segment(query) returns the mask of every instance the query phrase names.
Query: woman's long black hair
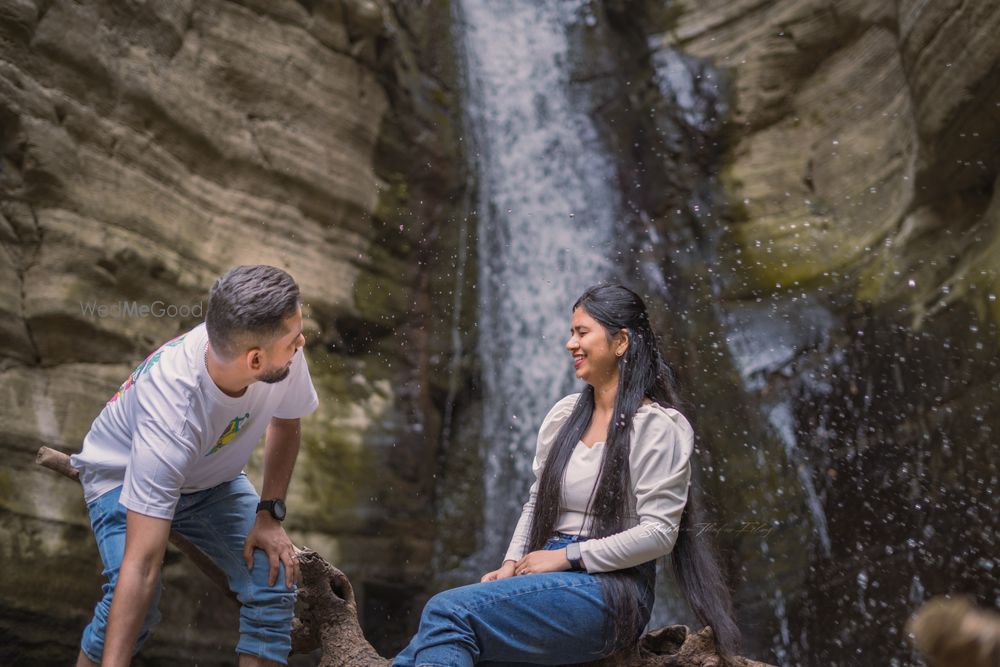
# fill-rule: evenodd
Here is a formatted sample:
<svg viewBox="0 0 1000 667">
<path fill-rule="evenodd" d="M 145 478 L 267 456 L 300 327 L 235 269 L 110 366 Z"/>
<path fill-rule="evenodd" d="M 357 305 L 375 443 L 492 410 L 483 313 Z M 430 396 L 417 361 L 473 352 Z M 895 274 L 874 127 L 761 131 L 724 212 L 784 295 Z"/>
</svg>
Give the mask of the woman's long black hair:
<svg viewBox="0 0 1000 667">
<path fill-rule="evenodd" d="M 646 398 L 666 407 L 677 407 L 680 403 L 673 374 L 661 355 L 643 302 L 637 294 L 619 284 L 590 287 L 573 306 L 573 312 L 579 307 L 604 327 L 609 340 L 623 329 L 628 332 L 628 346 L 619 361 L 619 376 L 614 411 L 607 435 L 598 482 L 590 501 L 590 537 L 605 537 L 625 530 L 630 506 L 631 487 L 629 465 L 633 417 Z M 725 658 L 735 655 L 740 645 L 739 631 L 734 621 L 730 594 L 707 534 L 697 535 L 690 530 L 690 524 L 700 522 L 700 501 L 692 482 L 672 554 L 675 576 L 688 603 L 700 622 L 712 628 L 719 653 Z M 572 453 L 590 423 L 595 407 L 594 388 L 588 385 L 563 425 L 547 458 L 540 481 L 530 533 L 529 551 L 540 550 L 552 534 L 559 515 L 562 481 Z M 640 632 L 639 593 L 634 569 L 598 574 L 607 608 L 606 625 L 609 651 L 624 648 L 634 642 Z"/>
</svg>

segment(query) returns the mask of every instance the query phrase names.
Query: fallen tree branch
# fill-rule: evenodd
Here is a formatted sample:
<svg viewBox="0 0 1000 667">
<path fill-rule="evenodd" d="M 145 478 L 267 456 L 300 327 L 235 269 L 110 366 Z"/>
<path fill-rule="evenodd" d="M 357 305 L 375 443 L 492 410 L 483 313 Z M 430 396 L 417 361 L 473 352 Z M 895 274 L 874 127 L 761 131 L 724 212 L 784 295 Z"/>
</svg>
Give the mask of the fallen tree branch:
<svg viewBox="0 0 1000 667">
<path fill-rule="evenodd" d="M 309 629 L 312 648 L 322 647 L 321 667 L 386 667 L 390 661 L 380 656 L 365 638 L 359 623 L 355 598 L 352 587 L 346 575 L 310 549 L 299 552 L 299 561 L 303 584 L 299 589 L 300 615 L 303 625 Z"/>
<path fill-rule="evenodd" d="M 69 456 L 59 451 L 43 446 L 37 452 L 35 463 L 44 467 L 48 468 L 73 480 L 79 482 L 79 471 L 71 466 Z"/>
<path fill-rule="evenodd" d="M 321 648 L 320 667 L 387 667 L 391 661 L 379 655 L 365 637 L 359 623 L 354 592 L 347 576 L 312 550 L 304 549 L 298 553 L 302 581 L 298 589 L 296 616 L 293 622 L 292 653 L 307 653 Z M 672 625 L 645 634 L 635 650 L 616 654 L 583 667 L 725 667 L 715 651 L 714 638 L 710 627 L 693 634 L 685 625 Z M 201 551 L 178 533 L 171 531 L 169 540 L 236 603 L 235 595 L 230 592 L 226 575 Z M 68 455 L 47 447 L 40 447 L 35 462 L 73 480 L 79 481 L 79 472 L 70 465 Z M 737 657 L 735 664 L 739 667 L 773 667 L 767 664 Z"/>
</svg>

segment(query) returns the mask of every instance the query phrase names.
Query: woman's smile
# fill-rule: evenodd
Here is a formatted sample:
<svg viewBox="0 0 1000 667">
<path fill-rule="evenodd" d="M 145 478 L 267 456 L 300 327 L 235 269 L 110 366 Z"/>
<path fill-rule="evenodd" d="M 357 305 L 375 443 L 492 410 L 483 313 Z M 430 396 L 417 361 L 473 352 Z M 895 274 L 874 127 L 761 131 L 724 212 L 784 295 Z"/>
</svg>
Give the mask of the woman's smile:
<svg viewBox="0 0 1000 667">
<path fill-rule="evenodd" d="M 565 346 L 571 354 L 576 377 L 592 384 L 597 383 L 601 384 L 617 375 L 617 358 L 610 339 L 604 327 L 582 308 L 577 308 L 573 313 L 571 325 L 571 335 Z"/>
</svg>

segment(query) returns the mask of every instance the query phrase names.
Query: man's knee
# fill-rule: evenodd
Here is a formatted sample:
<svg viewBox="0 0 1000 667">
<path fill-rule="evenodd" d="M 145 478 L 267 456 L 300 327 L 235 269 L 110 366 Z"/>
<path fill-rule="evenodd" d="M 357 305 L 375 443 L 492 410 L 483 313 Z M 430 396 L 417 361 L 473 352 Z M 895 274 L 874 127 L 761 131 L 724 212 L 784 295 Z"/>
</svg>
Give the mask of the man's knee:
<svg viewBox="0 0 1000 667">
<path fill-rule="evenodd" d="M 81 653 L 96 664 L 100 664 L 103 653 L 106 629 L 112 603 L 114 587 L 117 580 L 117 570 L 110 573 L 111 583 L 106 586 L 105 594 L 95 607 L 94 613 L 91 621 L 84 630 L 81 642 Z M 138 651 L 148 638 L 152 629 L 161 621 L 161 615 L 159 609 L 159 601 L 163 586 L 158 582 L 136 641 L 135 651 Z"/>
<path fill-rule="evenodd" d="M 294 611 L 294 596 L 281 595 L 276 597 L 256 600 L 253 604 L 245 604 L 241 607 L 240 618 L 240 639 L 237 646 L 237 652 L 246 656 L 264 661 L 269 661 L 284 665 L 291 650 L 291 630 Z"/>
<path fill-rule="evenodd" d="M 270 564 L 266 554 L 261 549 L 254 549 L 253 568 L 247 581 L 240 590 L 235 591 L 241 604 L 245 606 L 257 606 L 274 607 L 288 610 L 289 620 L 294 613 L 294 607 L 296 591 L 295 583 L 291 588 L 285 586 L 285 578 L 286 574 L 284 565 L 279 563 L 274 585 L 270 584 Z"/>
<path fill-rule="evenodd" d="M 93 663 L 99 665 L 103 656 L 106 628 L 106 620 L 99 623 L 95 617 L 85 629 L 80 643 L 81 655 L 87 658 Z M 144 644 L 150 635 L 151 630 L 160 620 L 159 610 L 153 608 L 143 621 L 133 652 L 137 652 Z"/>
<path fill-rule="evenodd" d="M 294 613 L 296 594 L 295 586 L 286 589 L 282 573 L 275 585 L 252 586 L 240 596 L 241 610 L 241 619 L 251 625 L 265 626 L 279 629 L 287 627 L 289 632 Z"/>
<path fill-rule="evenodd" d="M 241 604 L 240 619 L 240 641 L 236 650 L 244 655 L 285 664 L 291 645 L 291 627 L 294 614 L 296 591 L 294 584 L 291 588 L 285 587 L 285 569 L 281 565 L 274 585 L 269 584 L 269 561 L 262 550 L 254 550 L 254 567 L 247 582 L 237 594 Z"/>
</svg>

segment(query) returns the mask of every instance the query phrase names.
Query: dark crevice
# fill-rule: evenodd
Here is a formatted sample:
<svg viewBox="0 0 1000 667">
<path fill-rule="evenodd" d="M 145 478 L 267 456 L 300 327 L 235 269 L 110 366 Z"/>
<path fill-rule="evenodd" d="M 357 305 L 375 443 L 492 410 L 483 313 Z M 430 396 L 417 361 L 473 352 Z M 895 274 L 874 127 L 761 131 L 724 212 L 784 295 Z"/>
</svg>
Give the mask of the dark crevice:
<svg viewBox="0 0 1000 667">
<path fill-rule="evenodd" d="M 36 265 L 44 240 L 44 231 L 39 222 L 34 206 L 28 204 L 35 230 L 35 237 L 30 259 L 17 270 L 20 284 L 20 312 L 23 319 L 27 336 L 33 355 L 35 365 L 42 365 L 42 360 L 30 320 L 26 313 L 26 302 L 27 298 L 26 283 L 27 273 Z"/>
<path fill-rule="evenodd" d="M 20 116 L 7 109 L 0 109 L 0 194 L 5 200 L 22 204 L 31 215 L 32 228 L 28 231 L 15 224 L 10 225 L 15 236 L 11 254 L 15 262 L 19 293 L 18 314 L 23 321 L 33 363 L 37 365 L 41 364 L 41 357 L 29 319 L 26 315 L 26 276 L 37 262 L 44 238 L 44 234 L 33 205 L 26 200 L 25 167 L 28 162 L 28 142 L 22 130 Z"/>
</svg>

